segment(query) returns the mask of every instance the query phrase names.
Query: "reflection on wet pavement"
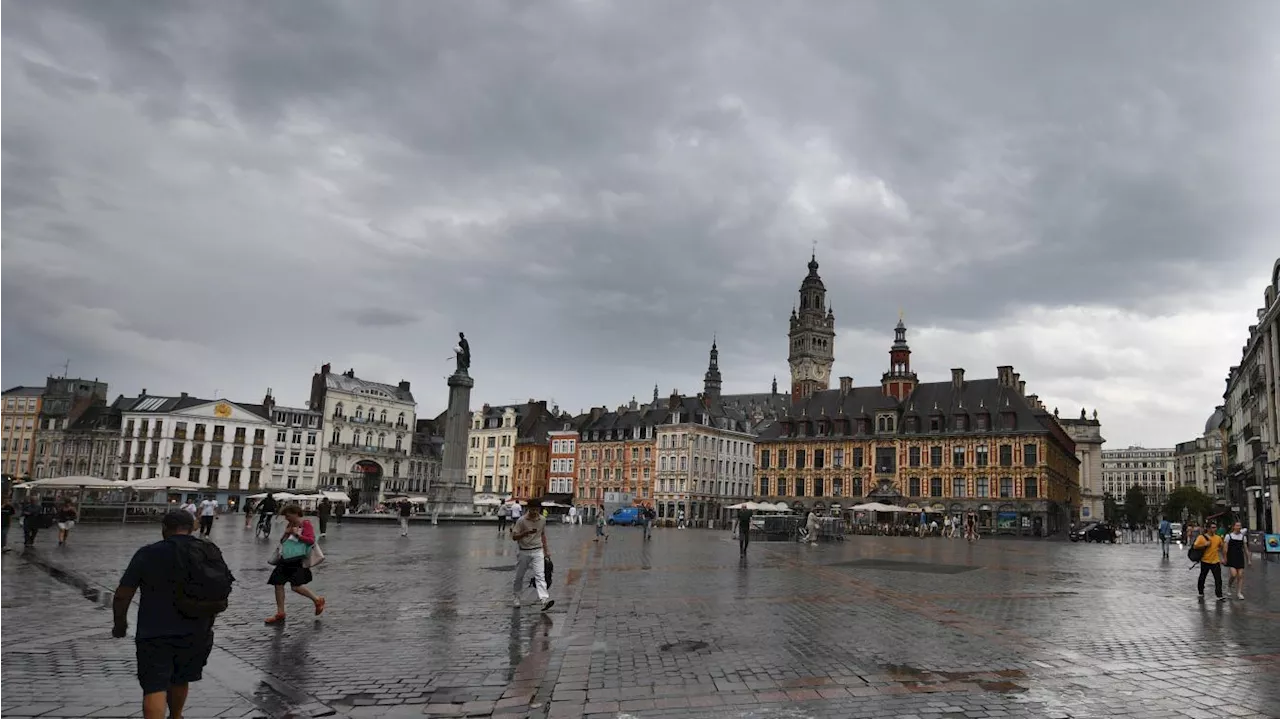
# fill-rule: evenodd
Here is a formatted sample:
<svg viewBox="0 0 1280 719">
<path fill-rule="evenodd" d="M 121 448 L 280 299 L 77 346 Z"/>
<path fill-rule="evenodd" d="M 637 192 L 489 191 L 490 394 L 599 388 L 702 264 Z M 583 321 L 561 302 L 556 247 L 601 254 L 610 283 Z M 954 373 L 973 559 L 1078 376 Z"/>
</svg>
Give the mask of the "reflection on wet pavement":
<svg viewBox="0 0 1280 719">
<path fill-rule="evenodd" d="M 281 628 L 261 625 L 272 606 L 265 561 L 271 549 L 232 521 L 219 522 L 214 534 L 239 580 L 231 608 L 219 623 L 211 692 L 232 711 L 303 715 L 652 716 L 902 716 L 1272 716 L 1280 704 L 1280 564 L 1252 569 L 1249 601 L 1200 604 L 1184 560 L 1161 560 L 1157 545 L 1107 546 L 987 539 L 976 544 L 938 539 L 854 537 L 841 544 L 754 543 L 744 560 L 727 532 L 658 530 L 650 543 L 619 527 L 608 543 L 592 543 L 590 528 L 553 527 L 550 535 L 557 566 L 554 611 L 510 607 L 514 547 L 484 527 L 415 527 L 410 539 L 400 539 L 395 528 L 352 524 L 331 528 L 313 587 L 330 601 L 322 620 L 310 616 L 308 602 L 290 594 L 290 621 Z M 102 659 L 112 698 L 134 706 L 131 646 L 77 633 L 109 630 L 110 615 L 84 600 L 85 588 L 113 587 L 133 550 L 153 537 L 148 528 L 89 526 L 65 550 L 37 549 L 65 584 L 14 556 L 4 559 L 4 716 L 42 698 L 9 690 L 39 673 L 95 672 Z M 1200 693 L 1206 650 L 1214 657 L 1213 693 Z M 69 639 L 51 645 L 40 639 L 55 616 Z"/>
</svg>

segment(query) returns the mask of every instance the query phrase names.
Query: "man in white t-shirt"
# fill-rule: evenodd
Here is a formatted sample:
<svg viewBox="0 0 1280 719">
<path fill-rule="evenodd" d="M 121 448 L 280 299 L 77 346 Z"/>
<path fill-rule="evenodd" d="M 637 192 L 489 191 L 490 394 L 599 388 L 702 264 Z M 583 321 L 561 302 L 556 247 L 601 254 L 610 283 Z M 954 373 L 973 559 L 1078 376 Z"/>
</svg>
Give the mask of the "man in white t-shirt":
<svg viewBox="0 0 1280 719">
<path fill-rule="evenodd" d="M 202 537 L 207 537 L 210 535 L 215 517 L 218 512 L 219 505 L 215 498 L 207 498 L 200 503 L 198 510 L 199 511 L 200 533 Z"/>
<path fill-rule="evenodd" d="M 194 518 L 198 515 L 198 508 L 194 501 L 189 499 L 179 508 L 183 511 L 187 512 Z"/>
</svg>

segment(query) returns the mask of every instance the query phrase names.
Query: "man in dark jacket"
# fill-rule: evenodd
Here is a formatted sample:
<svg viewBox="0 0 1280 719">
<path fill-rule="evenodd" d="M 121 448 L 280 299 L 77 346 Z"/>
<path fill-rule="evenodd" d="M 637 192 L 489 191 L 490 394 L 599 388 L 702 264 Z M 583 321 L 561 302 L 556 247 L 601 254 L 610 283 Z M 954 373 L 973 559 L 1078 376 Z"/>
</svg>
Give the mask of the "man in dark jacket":
<svg viewBox="0 0 1280 719">
<path fill-rule="evenodd" d="M 320 502 L 317 509 L 320 536 L 323 537 L 326 535 L 327 526 L 332 510 L 332 504 L 328 498 L 324 497 Z"/>
<path fill-rule="evenodd" d="M 29 493 L 21 509 L 21 519 L 23 527 L 24 541 L 24 547 L 34 546 L 37 535 L 43 521 L 41 504 Z"/>
</svg>

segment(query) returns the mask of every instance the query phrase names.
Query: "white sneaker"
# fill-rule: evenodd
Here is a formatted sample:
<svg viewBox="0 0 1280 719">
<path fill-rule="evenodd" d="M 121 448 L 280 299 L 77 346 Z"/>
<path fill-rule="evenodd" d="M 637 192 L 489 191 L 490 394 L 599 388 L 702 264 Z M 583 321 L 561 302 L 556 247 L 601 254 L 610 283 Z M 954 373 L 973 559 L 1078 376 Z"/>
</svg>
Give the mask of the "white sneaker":
<svg viewBox="0 0 1280 719">
<path fill-rule="evenodd" d="M 1236 598 L 1238 600 L 1243 600 L 1245 599 L 1242 594 L 1243 593 L 1237 593 Z"/>
<path fill-rule="evenodd" d="M 523 604 L 519 599 L 515 599 L 512 604 L 513 608 L 522 608 Z"/>
</svg>

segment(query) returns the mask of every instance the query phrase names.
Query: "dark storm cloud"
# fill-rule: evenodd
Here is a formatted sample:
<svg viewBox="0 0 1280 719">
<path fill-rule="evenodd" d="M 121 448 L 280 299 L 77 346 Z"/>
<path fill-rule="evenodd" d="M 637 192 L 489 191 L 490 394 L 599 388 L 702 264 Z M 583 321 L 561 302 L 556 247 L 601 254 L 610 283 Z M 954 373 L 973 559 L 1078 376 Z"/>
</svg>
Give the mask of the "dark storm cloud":
<svg viewBox="0 0 1280 719">
<path fill-rule="evenodd" d="M 70 345 L 103 375 L 139 385 L 142 372 L 117 355 L 130 340 L 190 360 L 189 379 L 256 396 L 262 386 L 305 385 L 305 375 L 326 359 L 431 379 L 459 328 L 476 344 L 477 370 L 497 378 L 486 400 L 557 393 L 568 407 L 611 401 L 659 384 L 695 389 L 711 334 L 719 336 L 729 389 L 747 391 L 785 373 L 785 324 L 814 241 L 843 336 L 857 343 L 859 378 L 882 365 L 883 342 L 902 308 L 917 326 L 978 332 L 1010 322 L 1029 306 L 1119 308 L 1140 317 L 1185 311 L 1267 258 L 1259 237 L 1273 236 L 1277 109 L 1264 98 L 1276 77 L 1275 4 L 984 2 L 980 3 L 561 2 L 279 2 L 6 3 L 4 31 L 5 363 L 9 373 L 37 374 Z M 52 267 L 76 289 L 54 293 L 22 277 L 47 277 Z M 271 350 L 254 364 L 246 346 Z M 1075 363 L 1097 375 L 1096 357 Z M 430 412 L 440 398 L 419 391 Z"/>
</svg>

